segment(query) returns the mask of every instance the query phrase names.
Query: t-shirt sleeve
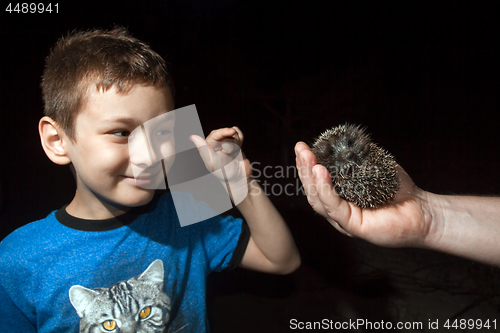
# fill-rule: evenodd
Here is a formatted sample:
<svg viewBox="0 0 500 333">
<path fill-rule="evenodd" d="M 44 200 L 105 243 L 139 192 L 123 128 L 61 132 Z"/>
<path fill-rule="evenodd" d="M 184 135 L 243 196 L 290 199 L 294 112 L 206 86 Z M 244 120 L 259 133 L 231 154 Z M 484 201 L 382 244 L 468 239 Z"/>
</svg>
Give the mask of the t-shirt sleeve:
<svg viewBox="0 0 500 333">
<path fill-rule="evenodd" d="M 0 326 L 4 332 L 15 332 L 32 333 L 36 333 L 37 331 L 36 327 L 35 327 L 14 303 L 10 297 L 7 293 L 2 285 L 0 285 Z"/>
<path fill-rule="evenodd" d="M 250 235 L 250 231 L 247 224 L 244 220 L 241 226 L 241 232 L 236 248 L 233 253 L 232 257 L 228 265 L 223 271 L 229 271 L 234 269 L 238 267 L 242 259 L 247 247 L 249 241 Z"/>
<path fill-rule="evenodd" d="M 18 246 L 26 237 L 21 236 L 21 238 L 14 236 L 20 233 L 15 233 L 15 235 L 11 235 L 4 239 L 0 245 L 0 326 L 2 332 L 27 332 L 25 333 L 37 332 L 36 324 L 36 320 L 34 316 L 33 301 L 31 289 L 30 278 L 31 273 L 24 267 L 22 258 L 24 254 L 25 249 Z"/>
<path fill-rule="evenodd" d="M 250 234 L 247 224 L 239 218 L 235 218 L 231 216 L 225 217 L 218 216 L 206 221 L 199 223 L 203 231 L 203 238 L 204 248 L 211 271 L 217 271 L 230 270 L 235 268 L 239 265 L 247 246 L 249 240 Z"/>
</svg>

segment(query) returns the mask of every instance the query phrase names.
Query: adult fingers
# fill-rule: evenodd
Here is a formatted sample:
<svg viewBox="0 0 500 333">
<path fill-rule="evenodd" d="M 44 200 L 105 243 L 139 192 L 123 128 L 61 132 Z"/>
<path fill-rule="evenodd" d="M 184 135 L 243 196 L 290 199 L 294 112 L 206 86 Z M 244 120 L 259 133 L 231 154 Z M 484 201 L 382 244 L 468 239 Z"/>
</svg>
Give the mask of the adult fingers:
<svg viewBox="0 0 500 333">
<path fill-rule="evenodd" d="M 298 142 L 295 148 L 297 159 L 297 164 L 299 171 L 299 175 L 309 202 L 315 211 L 326 219 L 337 230 L 343 234 L 352 237 L 352 234 L 345 229 L 348 224 L 350 213 L 350 205 L 338 195 L 336 191 L 333 187 L 330 175 L 328 171 L 324 166 L 317 164 L 316 156 L 312 152 L 306 144 L 302 142 Z M 337 222 L 338 218 L 342 223 Z"/>
<path fill-rule="evenodd" d="M 295 149 L 296 155 L 300 155 L 306 163 L 308 165 L 312 167 L 313 166 L 317 164 L 317 160 L 315 155 L 314 154 L 310 149 L 308 145 L 303 142 L 297 142 Z"/>
<path fill-rule="evenodd" d="M 307 145 L 301 142 L 298 142 L 295 148 L 296 158 L 297 167 L 300 180 L 301 180 L 303 189 L 309 203 L 316 212 L 322 216 L 326 217 L 326 213 L 324 212 L 323 207 L 319 200 L 317 196 L 316 183 L 314 176 L 312 172 L 312 167 L 314 166 L 314 162 L 311 158 L 307 156 L 307 152 L 310 151 Z"/>
<path fill-rule="evenodd" d="M 322 210 L 325 212 L 327 220 L 338 230 L 350 236 L 353 234 L 349 231 L 352 227 L 350 224 L 352 220 L 353 209 L 352 205 L 340 197 L 332 185 L 332 181 L 327 169 L 321 165 L 315 165 L 312 170 L 315 176 L 317 195 L 317 200 L 322 206 Z"/>
</svg>

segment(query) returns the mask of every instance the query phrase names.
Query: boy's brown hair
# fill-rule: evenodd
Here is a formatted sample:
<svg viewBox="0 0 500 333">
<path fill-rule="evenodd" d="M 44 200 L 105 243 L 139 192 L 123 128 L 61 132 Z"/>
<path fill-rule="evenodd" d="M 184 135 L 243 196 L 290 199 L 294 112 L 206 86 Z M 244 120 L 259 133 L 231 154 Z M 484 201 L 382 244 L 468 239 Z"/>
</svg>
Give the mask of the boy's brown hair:
<svg viewBox="0 0 500 333">
<path fill-rule="evenodd" d="M 126 94 L 134 84 L 150 84 L 156 87 L 168 87 L 174 95 L 174 85 L 164 60 L 146 44 L 131 36 L 125 28 L 118 27 L 110 30 L 75 31 L 60 39 L 52 49 L 46 61 L 41 84 L 44 102 L 44 114 L 58 123 L 70 138 L 74 140 L 74 124 L 76 116 L 84 105 L 92 86 L 103 92 L 115 86 L 118 93 Z"/>
</svg>

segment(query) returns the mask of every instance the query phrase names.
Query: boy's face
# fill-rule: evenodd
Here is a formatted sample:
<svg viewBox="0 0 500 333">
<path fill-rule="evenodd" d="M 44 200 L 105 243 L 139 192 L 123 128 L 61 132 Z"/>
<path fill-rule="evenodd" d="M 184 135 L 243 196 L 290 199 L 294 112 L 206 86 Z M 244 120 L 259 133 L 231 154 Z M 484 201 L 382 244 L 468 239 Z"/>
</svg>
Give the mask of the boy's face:
<svg viewBox="0 0 500 333">
<path fill-rule="evenodd" d="M 91 92 L 87 103 L 76 117 L 75 126 L 75 141 L 68 144 L 67 151 L 76 171 L 77 189 L 75 197 L 70 205 L 72 211 L 78 211 L 78 217 L 91 218 L 100 218 L 91 211 L 106 208 L 113 210 L 123 211 L 131 207 L 143 205 L 149 202 L 154 194 L 154 190 L 145 188 L 148 182 L 155 181 L 153 176 L 164 178 L 157 172 L 162 170 L 157 168 L 148 173 L 148 168 L 143 173 L 140 179 L 134 179 L 132 162 L 143 168 L 151 161 L 130 160 L 128 145 L 128 136 L 133 130 L 149 120 L 174 109 L 173 99 L 169 89 L 143 85 L 135 85 L 128 94 L 118 94 L 114 87 L 105 92 L 99 91 Z M 165 135 L 172 135 L 171 139 L 165 138 L 162 148 L 163 154 L 174 153 L 174 145 L 173 134 L 168 131 L 164 131 Z M 172 163 L 168 164 L 164 167 L 169 168 Z"/>
</svg>

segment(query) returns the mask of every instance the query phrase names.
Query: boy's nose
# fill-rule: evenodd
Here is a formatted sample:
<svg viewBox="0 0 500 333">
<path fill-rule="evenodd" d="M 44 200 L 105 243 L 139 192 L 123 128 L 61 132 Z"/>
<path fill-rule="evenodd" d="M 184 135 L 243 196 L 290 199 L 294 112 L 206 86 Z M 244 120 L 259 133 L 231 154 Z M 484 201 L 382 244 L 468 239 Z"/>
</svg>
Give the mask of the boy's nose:
<svg viewBox="0 0 500 333">
<path fill-rule="evenodd" d="M 163 157 L 160 152 L 156 149 L 151 148 L 149 147 L 145 147 L 143 151 L 140 155 L 136 156 L 133 160 L 132 163 L 139 165 L 139 164 L 143 164 L 149 167 L 150 166 L 154 164 L 159 163 L 160 161 Z"/>
<path fill-rule="evenodd" d="M 130 162 L 134 165 L 142 167 L 147 167 L 159 161 L 162 158 L 157 153 L 155 148 L 152 144 L 149 133 L 148 133 L 145 128 L 143 124 L 134 130 L 129 138 L 128 145 L 129 148 Z"/>
<path fill-rule="evenodd" d="M 139 167 L 145 168 L 150 166 L 157 162 L 158 162 L 157 154 L 152 149 L 148 149 L 148 147 L 144 146 L 140 146 L 136 145 L 133 149 L 129 149 L 130 153 L 130 163 Z"/>
</svg>

